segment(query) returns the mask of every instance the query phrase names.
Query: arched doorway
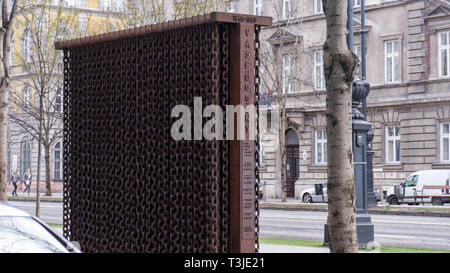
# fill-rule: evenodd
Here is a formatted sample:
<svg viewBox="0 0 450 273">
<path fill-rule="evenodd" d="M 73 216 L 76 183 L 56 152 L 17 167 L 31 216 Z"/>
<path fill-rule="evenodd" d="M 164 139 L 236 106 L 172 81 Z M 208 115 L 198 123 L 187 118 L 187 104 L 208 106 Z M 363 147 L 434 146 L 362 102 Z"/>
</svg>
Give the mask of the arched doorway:
<svg viewBox="0 0 450 273">
<path fill-rule="evenodd" d="M 298 179 L 299 175 L 299 139 L 297 133 L 292 129 L 288 129 L 285 134 L 286 158 L 286 183 L 287 197 L 295 197 L 295 183 Z"/>
</svg>

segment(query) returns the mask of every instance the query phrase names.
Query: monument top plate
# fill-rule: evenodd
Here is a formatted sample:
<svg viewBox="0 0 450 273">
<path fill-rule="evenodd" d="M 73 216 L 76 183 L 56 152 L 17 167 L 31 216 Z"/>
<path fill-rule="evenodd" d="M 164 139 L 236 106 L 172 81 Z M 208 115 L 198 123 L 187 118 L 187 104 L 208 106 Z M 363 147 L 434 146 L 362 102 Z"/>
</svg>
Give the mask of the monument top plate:
<svg viewBox="0 0 450 273">
<path fill-rule="evenodd" d="M 121 30 L 97 35 L 89 36 L 82 38 L 67 40 L 54 43 L 57 50 L 61 50 L 104 42 L 113 41 L 119 39 L 132 37 L 162 31 L 180 28 L 191 25 L 206 24 L 204 23 L 216 22 L 246 24 L 251 24 L 263 26 L 272 26 L 272 17 L 262 16 L 258 16 L 247 14 L 243 14 L 219 12 L 214 12 L 209 14 L 201 15 L 175 20 L 133 28 L 131 29 Z"/>
</svg>

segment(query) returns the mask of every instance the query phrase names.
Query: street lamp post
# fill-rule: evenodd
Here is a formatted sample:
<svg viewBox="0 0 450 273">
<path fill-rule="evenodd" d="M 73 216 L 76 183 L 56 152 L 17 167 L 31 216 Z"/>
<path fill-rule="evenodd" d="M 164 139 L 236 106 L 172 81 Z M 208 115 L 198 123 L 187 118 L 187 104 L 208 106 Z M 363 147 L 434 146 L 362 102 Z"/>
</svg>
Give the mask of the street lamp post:
<svg viewBox="0 0 450 273">
<path fill-rule="evenodd" d="M 373 176 L 372 169 L 373 161 L 372 161 L 374 153 L 369 145 L 373 139 L 373 134 L 372 130 L 369 130 L 366 137 L 367 143 L 366 142 L 367 162 L 367 197 L 368 207 L 377 207 L 377 202 L 376 197 L 374 191 Z M 366 75 L 366 42 L 365 6 L 365 0 L 361 0 L 361 27 L 360 31 L 361 41 L 361 62 L 360 66 L 361 70 L 361 78 L 364 82 L 367 80 Z M 364 120 L 367 120 L 367 105 L 365 97 L 362 102 L 362 113 L 364 117 Z"/>
<path fill-rule="evenodd" d="M 365 5 L 364 0 L 361 0 L 361 65 L 362 79 L 353 81 L 352 96 L 352 131 L 354 163 L 355 192 L 356 194 L 356 218 L 358 243 L 359 247 L 366 247 L 369 243 L 374 241 L 374 227 L 368 212 L 369 203 L 368 194 L 371 190 L 371 186 L 368 180 L 371 176 L 367 174 L 371 168 L 368 163 L 371 163 L 371 153 L 368 143 L 368 137 L 371 141 L 371 124 L 366 121 L 366 99 L 370 91 L 370 86 L 366 79 L 366 66 L 365 43 Z M 348 0 L 348 21 L 349 31 L 348 46 L 351 51 L 353 47 L 353 0 Z M 357 108 L 361 102 L 363 113 L 360 113 Z"/>
</svg>

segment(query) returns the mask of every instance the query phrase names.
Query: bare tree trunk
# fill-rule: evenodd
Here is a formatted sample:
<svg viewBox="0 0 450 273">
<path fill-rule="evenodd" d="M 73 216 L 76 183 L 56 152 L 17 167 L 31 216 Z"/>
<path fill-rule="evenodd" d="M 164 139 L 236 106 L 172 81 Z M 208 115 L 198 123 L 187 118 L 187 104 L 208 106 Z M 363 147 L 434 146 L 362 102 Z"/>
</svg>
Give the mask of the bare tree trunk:
<svg viewBox="0 0 450 273">
<path fill-rule="evenodd" d="M 12 33 L 12 31 L 16 16 L 18 4 L 18 0 L 11 1 L 5 0 L 0 1 L 1 7 L 1 17 L 0 24 L 1 22 L 0 34 L 0 51 L 2 58 L 0 64 L 0 201 L 7 201 L 7 154 L 6 150 L 7 140 L 7 129 L 8 107 L 8 102 L 9 84 L 10 80 L 9 75 L 9 64 L 10 48 Z M 8 13 L 8 4 L 12 4 L 10 13 Z"/>
<path fill-rule="evenodd" d="M 51 173 L 50 151 L 51 153 L 50 148 L 51 147 L 49 143 L 44 143 L 45 163 L 46 168 L 45 172 L 46 176 L 46 191 L 45 195 L 47 196 L 51 196 L 52 195 L 51 186 Z"/>
<path fill-rule="evenodd" d="M 40 175 L 42 151 L 42 146 L 41 144 L 42 136 L 39 137 L 38 146 L 38 156 L 37 163 L 38 163 L 37 167 L 36 192 L 36 217 L 40 217 Z"/>
<path fill-rule="evenodd" d="M 281 98 L 280 103 L 280 120 L 279 129 L 280 143 L 281 165 L 281 201 L 283 202 L 287 202 L 287 192 L 286 171 L 286 155 L 285 134 L 286 111 L 285 106 L 285 98 L 283 93 L 283 98 Z"/>
<path fill-rule="evenodd" d="M 351 110 L 353 74 L 358 61 L 356 56 L 349 50 L 346 42 L 347 0 L 335 0 L 331 1 L 323 0 L 324 11 L 326 16 L 327 30 L 327 37 L 324 47 L 324 68 L 327 88 L 326 103 L 328 167 L 328 201 L 330 252 L 335 253 L 350 253 L 358 251 L 356 226 L 355 190 L 353 164 L 352 141 L 352 121 Z"/>
<path fill-rule="evenodd" d="M 38 141 L 38 145 L 37 174 L 37 179 L 36 184 L 37 182 L 36 195 L 36 217 L 40 217 L 40 180 L 41 170 L 40 172 L 41 166 L 42 150 L 44 119 L 45 118 L 41 118 L 39 121 Z M 39 97 L 39 107 L 40 117 L 44 117 L 44 96 L 41 94 Z M 42 85 L 41 90 L 42 90 L 46 89 Z"/>
<path fill-rule="evenodd" d="M 7 136 L 7 124 L 8 102 L 7 98 L 8 94 L 8 89 L 7 84 L 2 84 L 0 87 L 0 201 L 7 201 L 7 160 L 6 156 Z M 1 75 L 0 78 L 2 81 L 7 78 Z"/>
</svg>

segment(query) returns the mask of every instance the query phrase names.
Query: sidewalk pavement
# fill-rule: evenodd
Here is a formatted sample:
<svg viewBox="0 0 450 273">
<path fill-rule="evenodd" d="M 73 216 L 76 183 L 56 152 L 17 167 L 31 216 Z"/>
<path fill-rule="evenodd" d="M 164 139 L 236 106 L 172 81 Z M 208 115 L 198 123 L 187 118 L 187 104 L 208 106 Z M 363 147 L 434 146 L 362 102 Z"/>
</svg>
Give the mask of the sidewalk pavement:
<svg viewBox="0 0 450 273">
<path fill-rule="evenodd" d="M 18 191 L 17 194 L 19 196 L 12 196 L 11 192 L 8 192 L 8 200 L 13 201 L 11 200 L 18 201 L 35 201 L 36 199 L 36 192 L 31 191 L 30 194 L 21 192 L 22 191 Z M 45 196 L 45 192 L 41 192 L 40 195 L 40 200 L 43 202 L 63 202 L 63 193 L 54 192 L 53 191 L 52 196 Z"/>
</svg>

